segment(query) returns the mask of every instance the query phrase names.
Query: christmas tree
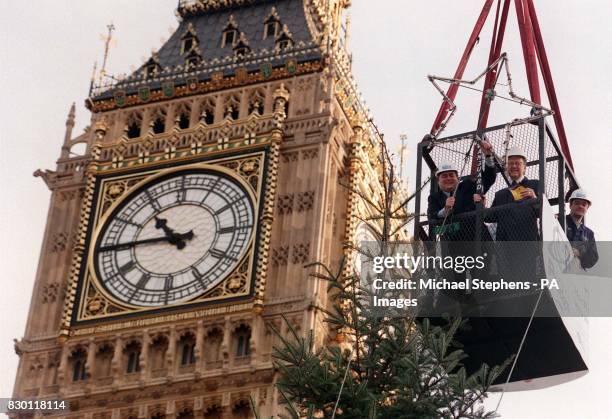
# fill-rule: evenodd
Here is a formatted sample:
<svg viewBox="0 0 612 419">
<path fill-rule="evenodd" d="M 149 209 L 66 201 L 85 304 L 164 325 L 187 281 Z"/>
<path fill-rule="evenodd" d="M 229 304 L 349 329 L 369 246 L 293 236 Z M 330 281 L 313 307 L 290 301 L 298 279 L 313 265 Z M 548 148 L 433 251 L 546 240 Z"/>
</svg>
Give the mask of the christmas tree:
<svg viewBox="0 0 612 419">
<path fill-rule="evenodd" d="M 482 402 L 493 382 L 509 364 L 510 359 L 500 366 L 491 367 L 484 365 L 475 373 L 468 376 L 462 362 L 466 356 L 454 337 L 460 327 L 466 327 L 467 321 L 458 318 L 432 321 L 411 315 L 388 312 L 382 313 L 371 304 L 374 294 L 371 285 L 342 263 L 335 270 L 319 262 L 307 266 L 313 277 L 326 280 L 333 305 L 331 309 L 315 308 L 323 311 L 331 330 L 336 332 L 335 344 L 316 348 L 312 332 L 302 336 L 287 322 L 290 336 L 283 336 L 275 330 L 282 343 L 273 354 L 280 375 L 276 385 L 286 405 L 289 418 L 487 418 L 496 416 L 495 412 L 485 412 Z M 392 253 L 393 242 L 414 218 L 405 208 L 414 195 L 402 200 L 396 192 L 398 185 L 391 165 L 386 168 L 383 163 L 382 179 L 383 193 L 378 203 L 356 190 L 348 189 L 374 209 L 372 216 L 363 219 L 375 236 L 376 252 L 384 255 Z M 367 258 L 373 256 L 371 249 L 366 251 L 357 245 L 348 244 Z M 382 156 L 388 156 L 383 144 Z"/>
</svg>

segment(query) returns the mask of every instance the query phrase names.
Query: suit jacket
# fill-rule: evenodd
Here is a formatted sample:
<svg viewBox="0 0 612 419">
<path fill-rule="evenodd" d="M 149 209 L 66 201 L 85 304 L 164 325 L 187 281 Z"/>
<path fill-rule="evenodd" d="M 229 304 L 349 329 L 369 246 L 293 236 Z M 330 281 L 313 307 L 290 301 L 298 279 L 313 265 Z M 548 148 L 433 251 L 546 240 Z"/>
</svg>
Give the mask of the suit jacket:
<svg viewBox="0 0 612 419">
<path fill-rule="evenodd" d="M 594 236 L 594 232 L 583 223 L 578 227 L 571 215 L 566 215 L 566 230 L 567 236 L 573 248 L 578 249 L 580 254 L 578 257 L 581 263 L 582 268 L 587 269 L 592 267 L 598 262 L 598 253 Z"/>
<path fill-rule="evenodd" d="M 455 193 L 455 202 L 453 210 L 447 219 L 446 225 L 453 223 L 453 216 L 476 210 L 476 206 L 473 200 L 473 196 L 476 192 L 477 188 L 476 181 L 471 176 L 460 181 Z M 440 224 L 444 218 L 437 215 L 445 207 L 447 196 L 440 190 L 428 196 L 428 208 L 427 212 L 430 223 L 430 231 L 435 224 Z M 446 234 L 446 238 L 450 240 L 455 240 L 470 241 L 474 240 L 475 222 L 474 217 L 460 217 L 460 228 L 459 232 Z M 486 166 L 482 173 L 483 193 L 486 193 L 495 181 L 497 173 L 495 167 Z M 481 230 L 486 230 L 484 224 Z"/>
<path fill-rule="evenodd" d="M 493 222 L 497 222 L 496 237 L 496 241 L 538 241 L 540 236 L 537 221 L 539 213 L 538 209 L 535 207 L 533 198 L 520 201 L 515 201 L 510 188 L 505 188 L 496 192 L 491 208 L 494 208 L 502 205 L 511 204 L 509 207 L 498 211 L 494 211 L 487 217 L 487 221 Z M 519 184 L 525 187 L 533 189 L 537 193 L 540 181 L 524 178 Z"/>
</svg>

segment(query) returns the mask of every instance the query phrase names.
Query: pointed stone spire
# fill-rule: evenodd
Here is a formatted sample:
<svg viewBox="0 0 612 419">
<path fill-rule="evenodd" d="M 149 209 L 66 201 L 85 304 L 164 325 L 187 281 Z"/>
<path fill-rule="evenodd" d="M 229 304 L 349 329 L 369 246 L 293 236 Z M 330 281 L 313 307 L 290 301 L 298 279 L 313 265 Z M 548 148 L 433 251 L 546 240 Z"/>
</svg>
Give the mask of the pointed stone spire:
<svg viewBox="0 0 612 419">
<path fill-rule="evenodd" d="M 65 124 L 66 126 L 64 141 L 62 148 L 62 157 L 68 157 L 70 150 L 70 142 L 72 138 L 72 131 L 74 127 L 75 123 L 75 111 L 76 113 L 75 103 L 73 102 L 70 108 L 68 116 Z"/>
<path fill-rule="evenodd" d="M 68 116 L 66 122 L 66 129 L 65 138 L 64 142 L 68 142 L 72 137 L 72 130 L 75 124 L 75 114 L 76 110 L 75 106 L 75 102 L 73 102 L 70 108 Z"/>
</svg>

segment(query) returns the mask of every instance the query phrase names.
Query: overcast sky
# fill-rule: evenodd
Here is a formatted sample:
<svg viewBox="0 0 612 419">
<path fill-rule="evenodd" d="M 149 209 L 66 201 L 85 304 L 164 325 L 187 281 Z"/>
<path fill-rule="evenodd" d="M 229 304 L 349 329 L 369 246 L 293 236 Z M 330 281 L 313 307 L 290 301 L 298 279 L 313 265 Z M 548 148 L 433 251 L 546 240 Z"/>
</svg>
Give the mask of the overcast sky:
<svg viewBox="0 0 612 419">
<path fill-rule="evenodd" d="M 100 38 L 110 21 L 115 22 L 117 45 L 111 51 L 108 68 L 111 73 L 129 72 L 131 66 L 137 66 L 170 35 L 169 29 L 178 26 L 174 13 L 176 0 L 132 0 L 46 1 L 1 2 L 0 11 L 0 136 L 1 146 L 0 177 L 2 197 L 0 224 L 0 263 L 4 301 L 1 305 L 0 359 L 4 367 L 0 379 L 0 397 L 11 396 L 17 361 L 11 340 L 23 334 L 50 196 L 42 180 L 31 177 L 36 168 L 54 169 L 62 141 L 66 116 L 71 102 L 77 102 L 77 134 L 88 124 L 89 116 L 83 104 L 87 94 L 93 61 L 102 59 L 103 44 Z M 376 121 L 390 142 L 398 142 L 399 134 L 406 133 L 412 154 L 404 171 L 414 177 L 414 145 L 428 132 L 440 103 L 440 96 L 426 80 L 426 74 L 452 76 L 484 0 L 442 0 L 423 2 L 400 0 L 353 0 L 350 48 L 354 57 L 354 73 Z M 607 214 L 612 206 L 609 181 L 612 177 L 612 109 L 609 83 L 612 3 L 608 0 L 535 0 L 577 175 L 581 185 L 590 191 L 594 203 L 587 220 L 599 240 L 612 240 L 612 232 Z M 590 373 L 580 380 L 545 390 L 505 394 L 499 413 L 505 418 L 600 418 L 612 412 L 612 362 L 612 319 L 590 319 Z M 513 6 L 505 42 L 517 93 L 528 96 Z M 458 100 L 459 112 L 446 133 L 474 130 L 480 94 L 461 90 Z M 471 77 L 484 70 L 491 28 L 489 20 L 464 76 Z M 502 123 L 528 114 L 527 108 L 495 101 L 490 123 Z M 499 396 L 493 393 L 489 406 L 494 406 Z"/>
</svg>

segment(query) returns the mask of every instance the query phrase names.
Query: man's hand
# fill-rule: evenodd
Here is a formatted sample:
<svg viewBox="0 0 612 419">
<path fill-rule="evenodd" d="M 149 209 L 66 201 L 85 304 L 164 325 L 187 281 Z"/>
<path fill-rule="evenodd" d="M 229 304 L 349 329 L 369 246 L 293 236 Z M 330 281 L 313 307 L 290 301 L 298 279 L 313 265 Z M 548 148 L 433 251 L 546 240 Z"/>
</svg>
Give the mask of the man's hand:
<svg viewBox="0 0 612 419">
<path fill-rule="evenodd" d="M 578 248 L 572 248 L 574 255 L 574 256 L 579 257 L 580 257 L 580 252 Z"/>
<path fill-rule="evenodd" d="M 530 188 L 525 188 L 525 189 L 521 191 L 521 199 L 535 198 L 536 196 L 536 194 L 534 190 Z"/>
<path fill-rule="evenodd" d="M 486 197 L 476 193 L 477 194 L 473 194 L 473 202 L 476 203 L 482 203 L 484 207 L 485 204 L 486 206 Z"/>
<path fill-rule="evenodd" d="M 452 212 L 454 204 L 455 204 L 455 197 L 449 197 L 446 199 L 445 208 L 445 214 L 450 214 L 448 213 Z"/>
<path fill-rule="evenodd" d="M 483 140 L 480 144 L 480 146 L 486 156 L 488 157 L 492 155 L 492 150 L 493 148 L 491 144 L 488 140 Z"/>
</svg>

